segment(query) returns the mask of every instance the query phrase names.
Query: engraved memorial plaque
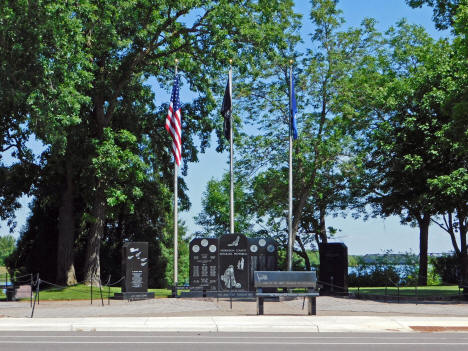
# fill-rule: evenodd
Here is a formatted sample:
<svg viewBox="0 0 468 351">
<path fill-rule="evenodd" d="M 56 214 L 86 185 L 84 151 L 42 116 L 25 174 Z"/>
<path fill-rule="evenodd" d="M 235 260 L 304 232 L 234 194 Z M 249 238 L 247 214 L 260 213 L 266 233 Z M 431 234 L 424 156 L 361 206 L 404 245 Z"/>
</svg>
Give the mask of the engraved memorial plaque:
<svg viewBox="0 0 468 351">
<path fill-rule="evenodd" d="M 126 242 L 122 248 L 122 267 L 125 278 L 122 287 L 122 292 L 147 292 L 148 286 L 148 242 Z"/>
<path fill-rule="evenodd" d="M 277 245 L 274 239 L 270 238 L 249 238 L 250 271 L 250 286 L 252 291 L 255 291 L 254 284 L 254 271 L 272 271 L 277 270 Z"/>
<path fill-rule="evenodd" d="M 249 276 L 250 266 L 249 243 L 247 237 L 241 234 L 227 234 L 220 237 L 219 242 L 219 291 L 249 291 Z"/>
<path fill-rule="evenodd" d="M 191 289 L 195 290 L 199 289 L 212 290 L 217 290 L 218 252 L 218 239 L 214 238 L 196 238 L 191 241 L 189 246 L 190 254 L 190 271 L 189 276 Z"/>
</svg>

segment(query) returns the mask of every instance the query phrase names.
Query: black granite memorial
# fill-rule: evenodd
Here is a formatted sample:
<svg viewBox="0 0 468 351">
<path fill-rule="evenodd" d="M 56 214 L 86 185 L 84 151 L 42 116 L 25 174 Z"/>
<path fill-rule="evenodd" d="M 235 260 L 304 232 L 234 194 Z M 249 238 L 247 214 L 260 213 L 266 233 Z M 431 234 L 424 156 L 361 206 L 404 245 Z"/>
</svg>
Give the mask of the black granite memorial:
<svg viewBox="0 0 468 351">
<path fill-rule="evenodd" d="M 249 238 L 241 234 L 228 234 L 217 238 L 197 238 L 192 240 L 189 245 L 190 255 L 190 292 L 182 292 L 181 296 L 193 297 L 198 296 L 203 292 L 203 296 L 234 297 L 250 297 L 254 296 L 253 274 L 254 270 L 271 271 L 277 270 L 277 244 L 273 238 Z"/>
<path fill-rule="evenodd" d="M 331 295 L 343 295 L 348 293 L 348 257 L 347 248 L 344 243 L 327 243 L 325 244 L 319 244 L 320 260 L 320 280 L 323 286 L 320 290 L 320 294 Z"/>
<path fill-rule="evenodd" d="M 254 283 L 254 271 L 273 271 L 277 270 L 277 245 L 275 241 L 271 238 L 248 238 L 249 244 L 250 268 L 250 289 L 255 292 Z"/>
<path fill-rule="evenodd" d="M 216 291 L 218 286 L 218 239 L 214 238 L 195 238 L 190 243 L 189 248 L 190 252 L 189 256 L 190 268 L 189 277 L 191 290 L 199 290 Z"/>
<path fill-rule="evenodd" d="M 249 291 L 249 268 L 250 264 L 249 247 L 249 243 L 247 237 L 241 234 L 227 234 L 219 237 L 219 257 L 218 261 L 219 273 L 219 291 L 229 293 L 242 291 L 247 292 Z"/>
<path fill-rule="evenodd" d="M 127 300 L 139 299 L 154 298 L 154 292 L 147 292 L 148 286 L 148 242 L 128 242 L 122 245 L 122 269 L 124 277 L 122 284 L 122 293 L 116 293 L 113 298 L 120 299 L 129 299 Z"/>
</svg>

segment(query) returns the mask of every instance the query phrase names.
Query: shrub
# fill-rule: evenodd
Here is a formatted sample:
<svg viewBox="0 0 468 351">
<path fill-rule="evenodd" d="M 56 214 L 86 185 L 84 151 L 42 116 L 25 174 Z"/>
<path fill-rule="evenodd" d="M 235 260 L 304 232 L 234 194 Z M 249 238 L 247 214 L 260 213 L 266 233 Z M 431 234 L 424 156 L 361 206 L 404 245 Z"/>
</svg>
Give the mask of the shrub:
<svg viewBox="0 0 468 351">
<path fill-rule="evenodd" d="M 417 256 L 411 253 L 405 253 L 393 254 L 390 250 L 381 255 L 375 255 L 357 256 L 356 263 L 348 277 L 349 286 L 387 286 L 398 285 L 403 286 L 414 285 L 417 280 L 418 266 L 418 260 Z"/>
<path fill-rule="evenodd" d="M 400 280 L 400 277 L 397 271 L 394 267 L 390 266 L 372 265 L 374 266 L 358 266 L 357 272 L 353 272 L 348 275 L 348 286 L 359 286 L 363 287 L 370 286 L 390 286 L 394 284 L 398 284 Z"/>
<path fill-rule="evenodd" d="M 430 263 L 433 267 L 435 275 L 436 274 L 439 276 L 442 283 L 449 284 L 458 284 L 459 280 L 458 258 L 454 254 L 441 256 L 437 257 L 430 257 Z"/>
</svg>

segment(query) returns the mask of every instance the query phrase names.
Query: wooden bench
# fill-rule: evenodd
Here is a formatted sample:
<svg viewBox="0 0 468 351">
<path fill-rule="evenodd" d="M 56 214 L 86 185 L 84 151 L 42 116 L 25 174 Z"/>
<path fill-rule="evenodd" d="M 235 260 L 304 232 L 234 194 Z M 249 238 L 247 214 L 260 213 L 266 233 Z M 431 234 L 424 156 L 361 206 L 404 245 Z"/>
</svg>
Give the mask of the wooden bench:
<svg viewBox="0 0 468 351">
<path fill-rule="evenodd" d="M 316 272 L 312 271 L 254 271 L 254 285 L 256 289 L 257 311 L 257 315 L 264 315 L 264 297 L 303 297 L 308 299 L 308 315 L 316 315 L 316 297 L 320 295 L 317 291 L 317 281 Z M 292 292 L 292 289 L 296 289 L 298 288 L 305 289 L 305 292 Z M 263 291 L 268 288 L 273 288 L 272 292 Z M 285 292 L 278 292 L 278 289 L 283 289 Z"/>
</svg>

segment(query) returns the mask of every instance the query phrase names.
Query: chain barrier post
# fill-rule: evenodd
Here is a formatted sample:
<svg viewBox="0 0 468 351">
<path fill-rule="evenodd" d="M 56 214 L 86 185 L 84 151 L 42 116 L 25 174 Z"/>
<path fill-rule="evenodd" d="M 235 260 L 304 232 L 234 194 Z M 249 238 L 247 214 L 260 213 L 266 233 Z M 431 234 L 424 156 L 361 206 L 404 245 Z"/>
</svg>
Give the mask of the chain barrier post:
<svg viewBox="0 0 468 351">
<path fill-rule="evenodd" d="M 33 318 L 36 302 L 37 299 L 39 305 L 38 297 L 39 299 L 39 290 L 40 282 L 39 273 L 37 273 L 36 286 L 36 295 L 35 293 L 34 303 L 32 307 L 31 316 L 30 318 Z"/>
<path fill-rule="evenodd" d="M 93 276 L 91 276 L 90 283 L 90 302 L 91 306 L 93 302 L 93 293 L 92 289 L 93 285 Z"/>
<path fill-rule="evenodd" d="M 102 306 L 104 306 L 102 291 L 102 286 L 101 279 L 99 279 L 99 287 L 101 299 Z"/>
<path fill-rule="evenodd" d="M 400 282 L 398 282 L 397 289 L 397 293 L 398 295 L 397 300 L 398 298 L 398 303 L 400 303 Z"/>
<path fill-rule="evenodd" d="M 108 291 L 108 305 L 110 305 L 110 286 L 111 274 L 109 274 L 108 283 L 107 281 Z"/>
<path fill-rule="evenodd" d="M 41 282 L 39 275 L 39 273 L 37 273 L 37 300 L 38 306 L 40 303 L 40 280 Z"/>
<path fill-rule="evenodd" d="M 34 274 L 30 273 L 30 307 L 32 307 L 32 303 L 33 297 L 32 299 L 33 293 L 33 275 Z"/>
</svg>

